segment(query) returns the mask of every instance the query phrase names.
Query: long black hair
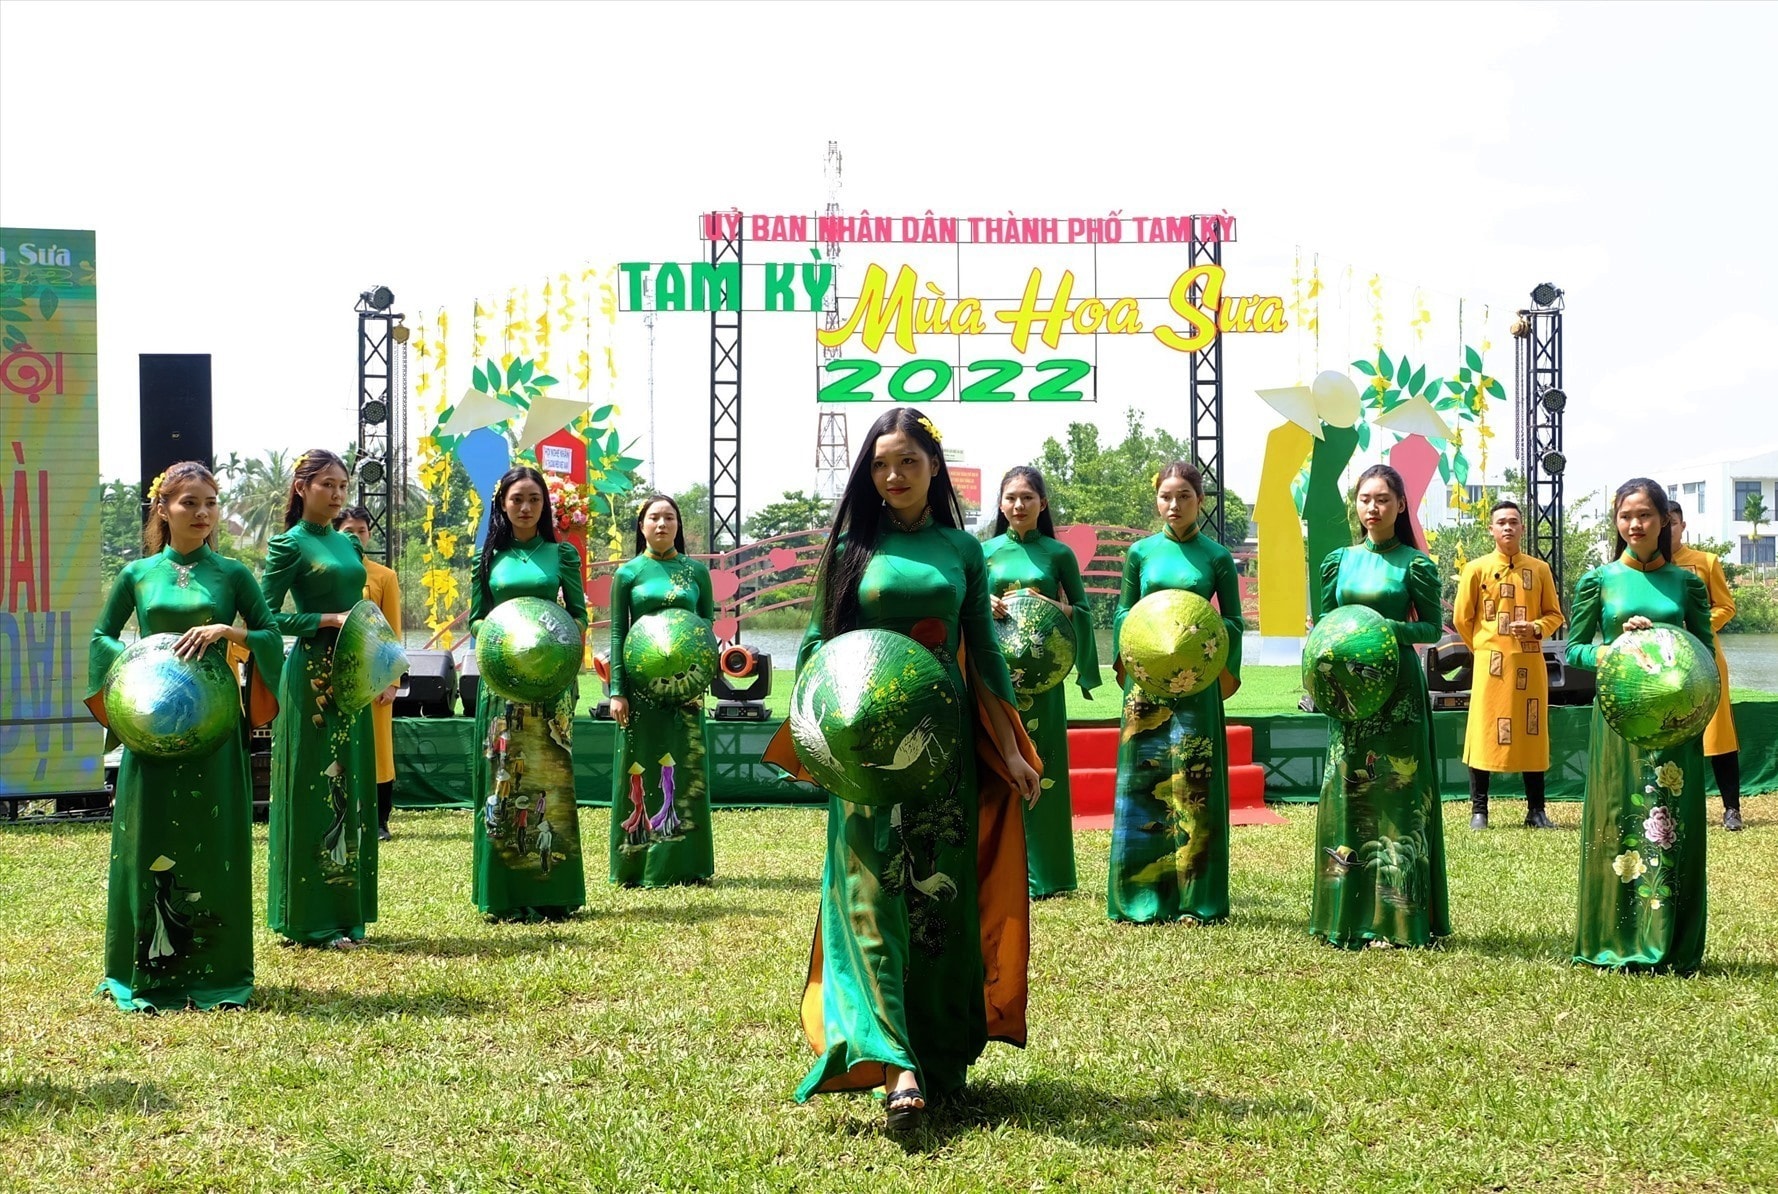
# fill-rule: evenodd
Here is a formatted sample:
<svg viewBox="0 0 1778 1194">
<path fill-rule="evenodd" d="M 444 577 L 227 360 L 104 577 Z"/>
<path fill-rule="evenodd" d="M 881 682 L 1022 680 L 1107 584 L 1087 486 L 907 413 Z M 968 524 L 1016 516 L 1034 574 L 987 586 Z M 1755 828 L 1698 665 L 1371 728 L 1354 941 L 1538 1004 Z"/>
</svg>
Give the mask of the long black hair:
<svg viewBox="0 0 1778 1194">
<path fill-rule="evenodd" d="M 1623 501 L 1639 492 L 1647 497 L 1660 520 L 1658 536 L 1658 545 L 1662 557 L 1669 562 L 1672 557 L 1671 504 L 1663 487 L 1649 478 L 1637 477 L 1624 482 L 1614 494 L 1611 505 L 1613 525 L 1615 531 L 1617 512 Z M 1622 556 L 1629 545 L 1619 531 L 1616 535 L 1616 553 L 1614 559 Z"/>
<path fill-rule="evenodd" d="M 303 497 L 296 491 L 299 484 L 306 485 L 330 467 L 338 467 L 349 481 L 351 474 L 340 457 L 332 452 L 324 449 L 311 449 L 299 458 L 293 472 L 284 519 L 284 526 L 287 531 L 303 518 L 304 504 Z"/>
<path fill-rule="evenodd" d="M 859 585 L 877 543 L 880 516 L 885 504 L 876 489 L 872 469 L 878 439 L 887 434 L 903 433 L 934 461 L 936 468 L 927 500 L 935 524 L 955 528 L 962 527 L 963 513 L 944 460 L 942 447 L 922 414 L 911 407 L 893 407 L 880 416 L 865 435 L 834 517 L 832 530 L 823 549 L 818 568 L 817 592 L 822 595 L 822 631 L 827 639 L 856 628 L 859 611 Z"/>
<path fill-rule="evenodd" d="M 1355 495 L 1369 479 L 1383 478 L 1402 506 L 1394 525 L 1394 537 L 1401 543 L 1418 549 L 1422 548 L 1415 535 L 1409 514 L 1404 481 L 1399 472 L 1392 467 L 1384 464 L 1375 464 L 1364 470 L 1359 476 L 1354 491 Z"/>
<path fill-rule="evenodd" d="M 1036 529 L 1043 534 L 1053 538 L 1055 534 L 1054 523 L 1048 500 L 1046 484 L 1040 471 L 1030 466 L 1015 466 L 1006 472 L 999 485 L 999 496 L 1003 497 L 1007 486 L 1016 479 L 1026 481 L 1045 505 L 1037 516 Z M 1009 523 L 1004 511 L 1000 509 L 995 517 L 994 536 L 1007 534 Z"/>
<path fill-rule="evenodd" d="M 512 468 L 500 478 L 491 498 L 489 530 L 484 545 L 484 559 L 509 546 L 514 540 L 514 531 L 509 517 L 504 510 L 504 500 L 511 486 L 522 480 L 533 481 L 541 491 L 543 504 L 537 528 L 539 535 L 551 542 L 558 541 L 549 492 L 545 478 L 538 470 L 529 466 L 521 465 Z"/>
<path fill-rule="evenodd" d="M 512 468 L 499 479 L 491 498 L 489 528 L 476 569 L 476 585 L 486 585 L 496 552 L 511 545 L 514 540 L 514 531 L 509 517 L 504 510 L 504 500 L 511 486 L 522 480 L 533 481 L 542 492 L 543 505 L 537 528 L 539 535 L 550 542 L 558 542 L 547 481 L 539 471 L 529 466 L 521 465 Z"/>
<path fill-rule="evenodd" d="M 658 502 L 665 502 L 671 506 L 676 516 L 677 525 L 674 543 L 675 550 L 681 554 L 685 554 L 684 520 L 680 508 L 675 500 L 670 496 L 658 493 L 653 493 L 640 503 L 635 516 L 635 554 L 640 555 L 647 550 L 647 543 L 643 528 L 644 520 L 649 509 Z"/>
</svg>

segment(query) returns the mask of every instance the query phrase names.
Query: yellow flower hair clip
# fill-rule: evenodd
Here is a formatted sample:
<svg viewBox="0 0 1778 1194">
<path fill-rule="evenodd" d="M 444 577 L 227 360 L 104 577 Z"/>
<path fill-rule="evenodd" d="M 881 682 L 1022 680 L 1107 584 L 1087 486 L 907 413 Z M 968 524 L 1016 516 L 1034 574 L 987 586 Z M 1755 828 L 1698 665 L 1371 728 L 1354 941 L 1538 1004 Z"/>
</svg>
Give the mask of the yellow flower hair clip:
<svg viewBox="0 0 1778 1194">
<path fill-rule="evenodd" d="M 939 430 L 931 420 L 923 415 L 917 416 L 917 421 L 931 437 L 936 442 L 942 443 L 942 436 Z"/>
<path fill-rule="evenodd" d="M 149 487 L 146 500 L 151 504 L 157 500 L 167 474 L 165 470 L 154 478 Z"/>
<path fill-rule="evenodd" d="M 1158 491 L 1161 478 L 1161 473 L 1158 471 L 1153 474 L 1151 478 L 1151 487 Z"/>
</svg>

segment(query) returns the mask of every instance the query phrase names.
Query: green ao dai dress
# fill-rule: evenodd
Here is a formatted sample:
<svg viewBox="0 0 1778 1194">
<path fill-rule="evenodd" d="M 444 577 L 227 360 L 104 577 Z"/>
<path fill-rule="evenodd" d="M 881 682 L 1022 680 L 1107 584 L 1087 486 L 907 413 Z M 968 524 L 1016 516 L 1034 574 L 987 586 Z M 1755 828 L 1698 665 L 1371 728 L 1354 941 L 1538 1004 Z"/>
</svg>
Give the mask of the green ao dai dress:
<svg viewBox="0 0 1778 1194">
<path fill-rule="evenodd" d="M 585 904 L 584 868 L 572 758 L 573 713 L 579 685 L 576 677 L 553 701 L 531 704 L 508 701 L 483 683 L 478 686 L 474 743 L 483 760 L 471 769 L 471 798 L 474 811 L 472 896 L 479 912 L 494 919 L 528 921 L 566 918 Z M 573 544 L 536 536 L 489 553 L 478 573 L 471 599 L 470 632 L 476 635 L 483 620 L 501 603 L 525 596 L 561 603 L 584 631 L 587 619 L 581 558 Z"/>
<path fill-rule="evenodd" d="M 1229 810 L 1226 732 L 1220 681 L 1194 697 L 1158 703 L 1125 674 L 1107 899 L 1111 920 L 1146 923 L 1189 919 L 1214 923 L 1229 915 Z M 1230 643 L 1227 671 L 1239 679 L 1244 626 L 1235 563 L 1225 547 L 1197 531 L 1181 541 L 1166 530 L 1133 544 L 1127 553 L 1113 628 L 1114 656 L 1118 651 L 1124 619 L 1143 597 L 1164 590 L 1188 590 L 1217 603 Z"/>
<path fill-rule="evenodd" d="M 1427 555 L 1392 538 L 1381 545 L 1367 541 L 1329 553 L 1322 566 L 1320 594 L 1323 613 L 1351 603 L 1370 606 L 1391 623 L 1399 646 L 1397 685 L 1377 716 L 1353 723 L 1329 718 L 1329 751 L 1318 807 L 1311 933 L 1349 949 L 1373 942 L 1422 947 L 1450 932 L 1440 793 L 1428 690 L 1414 644 L 1436 642 L 1443 614 L 1436 566 Z"/>
<path fill-rule="evenodd" d="M 246 1004 L 254 985 L 251 841 L 252 791 L 243 733 L 229 736 L 210 756 L 172 760 L 144 757 L 123 749 L 115 791 L 106 920 L 105 977 L 99 989 L 125 1010 L 166 1010 Z M 156 555 L 130 562 L 119 575 L 92 636 L 88 686 L 98 694 L 112 665 L 126 648 L 120 636 L 133 613 L 141 636 L 183 632 L 199 625 L 245 623 L 253 667 L 268 689 L 276 689 L 282 664 L 282 640 L 258 586 L 247 567 L 204 546 L 184 555 L 168 547 Z M 229 644 L 218 641 L 209 651 L 226 652 Z"/>
<path fill-rule="evenodd" d="M 1706 933 L 1706 770 L 1701 736 L 1662 750 L 1645 750 L 1626 741 L 1608 725 L 1596 702 L 1591 721 L 1581 840 L 1578 918 L 1573 960 L 1600 967 L 1691 974 L 1701 965 Z M 1645 564 L 1628 551 L 1618 560 L 1588 572 L 1576 588 L 1566 660 L 1570 666 L 1595 668 L 1601 648 L 1592 641 L 1602 631 L 1608 644 L 1618 637 L 1627 618 L 1635 616 L 1686 628 L 1710 652 L 1714 646 L 1708 591 L 1699 576 L 1658 556 Z"/>
<path fill-rule="evenodd" d="M 1025 813 L 1030 895 L 1037 899 L 1077 890 L 1069 773 L 1065 682 L 1030 698 L 1030 707 L 1020 710 L 1021 721 L 1043 761 L 1045 778 L 1051 781 L 1038 804 Z M 1073 551 L 1053 537 L 1034 528 L 1026 534 L 1011 530 L 983 545 L 992 594 L 1003 596 L 1029 587 L 1052 599 L 1064 597 L 1073 610 L 1076 676 L 1083 695 L 1101 684 L 1095 637 L 1089 601 Z"/>
<path fill-rule="evenodd" d="M 614 575 L 611 591 L 611 694 L 628 699 L 631 720 L 616 739 L 610 836 L 610 881 L 619 885 L 650 887 L 709 882 L 714 876 L 714 853 L 705 751 L 703 694 L 681 705 L 662 709 L 640 694 L 640 677 L 629 677 L 623 658 L 625 637 L 636 619 L 671 608 L 691 611 L 707 622 L 714 620 L 714 597 L 709 571 L 703 564 L 678 552 L 664 559 L 647 552 L 628 560 Z"/>
<path fill-rule="evenodd" d="M 963 531 L 926 522 L 910 532 L 882 515 L 875 549 L 860 583 L 858 626 L 905 633 L 932 649 L 968 700 L 956 790 L 891 808 L 859 806 L 830 796 L 820 911 L 800 1018 L 817 1060 L 795 1093 L 799 1102 L 820 1093 L 882 1086 L 887 1065 L 914 1070 L 927 1097 L 958 1090 L 989 1039 L 1024 1046 L 1029 935 L 1026 859 L 1019 803 L 1002 777 L 975 756 L 987 729 L 976 719 L 981 701 L 999 700 L 1016 726 L 1015 696 L 991 627 L 988 574 L 980 543 Z M 905 850 L 912 854 L 915 875 L 948 877 L 952 884 L 929 896 L 912 884 L 891 892 L 882 878 Z M 822 648 L 820 597 L 799 653 L 799 669 Z M 797 774 L 798 766 L 782 731 L 766 758 Z M 1027 739 L 1020 746 L 1034 767 L 1039 762 Z"/>
<path fill-rule="evenodd" d="M 366 925 L 377 918 L 378 831 L 373 728 L 368 708 L 345 718 L 332 701 L 318 702 L 331 683 L 332 653 L 339 632 L 320 627 L 324 614 L 349 612 L 363 597 L 366 579 L 361 542 L 326 525 L 301 520 L 270 541 L 261 587 L 279 630 L 296 639 L 283 668 L 278 717 L 274 724 L 269 831 L 268 923 L 275 931 L 300 944 L 323 945 L 340 938 L 363 939 Z M 287 594 L 294 598 L 296 613 L 280 612 Z"/>
</svg>

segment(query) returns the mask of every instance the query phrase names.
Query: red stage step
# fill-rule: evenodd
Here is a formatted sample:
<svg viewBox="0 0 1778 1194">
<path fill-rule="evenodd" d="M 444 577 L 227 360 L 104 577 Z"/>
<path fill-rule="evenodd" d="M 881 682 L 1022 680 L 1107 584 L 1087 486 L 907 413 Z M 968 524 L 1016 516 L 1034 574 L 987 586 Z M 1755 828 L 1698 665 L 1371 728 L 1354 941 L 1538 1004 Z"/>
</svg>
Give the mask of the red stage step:
<svg viewBox="0 0 1778 1194">
<path fill-rule="evenodd" d="M 1070 783 L 1074 830 L 1111 828 L 1116 778 L 1116 760 L 1120 730 L 1117 726 L 1071 727 L 1068 732 L 1070 759 Z M 1228 724 L 1226 731 L 1231 825 L 1282 824 L 1285 819 L 1267 808 L 1264 801 L 1265 768 L 1252 762 L 1253 733 L 1250 726 Z"/>
</svg>

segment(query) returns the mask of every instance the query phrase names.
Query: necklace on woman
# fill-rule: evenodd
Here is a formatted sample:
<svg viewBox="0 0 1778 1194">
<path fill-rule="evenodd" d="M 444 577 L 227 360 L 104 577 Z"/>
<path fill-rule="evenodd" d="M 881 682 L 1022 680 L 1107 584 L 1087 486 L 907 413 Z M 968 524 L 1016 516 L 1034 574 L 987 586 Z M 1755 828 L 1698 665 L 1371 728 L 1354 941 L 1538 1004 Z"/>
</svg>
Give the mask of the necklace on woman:
<svg viewBox="0 0 1778 1194">
<path fill-rule="evenodd" d="M 919 517 L 912 523 L 904 523 L 895 513 L 893 509 L 889 509 L 889 518 L 893 526 L 898 530 L 910 533 L 925 529 L 932 524 L 932 512 L 930 506 L 926 506 L 922 511 Z"/>
<path fill-rule="evenodd" d="M 181 564 L 169 557 L 168 562 L 175 574 L 175 586 L 182 589 L 190 588 L 191 577 L 195 564 Z"/>
</svg>

